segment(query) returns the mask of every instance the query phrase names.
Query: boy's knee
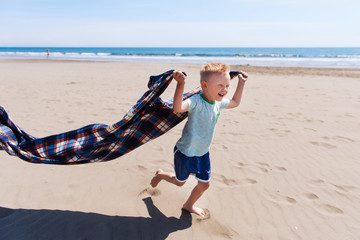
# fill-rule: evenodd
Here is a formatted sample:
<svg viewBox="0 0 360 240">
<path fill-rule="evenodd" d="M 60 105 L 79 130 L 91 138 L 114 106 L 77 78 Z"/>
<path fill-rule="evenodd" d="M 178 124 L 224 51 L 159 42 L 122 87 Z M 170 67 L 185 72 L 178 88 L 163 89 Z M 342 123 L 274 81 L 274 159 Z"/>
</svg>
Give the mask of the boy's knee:
<svg viewBox="0 0 360 240">
<path fill-rule="evenodd" d="M 183 186 L 186 182 L 186 181 L 181 182 L 177 180 L 175 181 L 175 185 L 179 186 L 179 187 Z"/>
<path fill-rule="evenodd" d="M 210 182 L 202 182 L 200 181 L 198 182 L 199 188 L 200 186 L 203 191 L 207 190 L 210 186 Z"/>
</svg>

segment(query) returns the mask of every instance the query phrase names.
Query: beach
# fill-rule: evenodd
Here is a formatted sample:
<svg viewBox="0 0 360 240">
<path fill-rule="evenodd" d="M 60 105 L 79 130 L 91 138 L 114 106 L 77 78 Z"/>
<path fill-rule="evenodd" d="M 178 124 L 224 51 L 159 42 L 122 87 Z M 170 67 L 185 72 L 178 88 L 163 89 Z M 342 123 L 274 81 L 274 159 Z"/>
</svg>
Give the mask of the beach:
<svg viewBox="0 0 360 240">
<path fill-rule="evenodd" d="M 360 164 L 359 160 L 360 150 L 360 69 L 345 69 L 247 66 L 233 65 L 230 70 L 244 70 L 249 76 L 240 106 L 235 109 L 225 110 L 221 113 L 210 152 L 212 168 L 211 185 L 196 205 L 210 210 L 205 220 L 182 211 L 181 207 L 197 182 L 192 176 L 182 188 L 163 182 L 154 190 L 148 184 L 158 168 L 173 172 L 173 148 L 181 133 L 184 121 L 166 134 L 117 159 L 107 162 L 68 166 L 29 163 L 0 150 L 0 239 L 7 239 L 360 239 Z M 75 129 L 94 123 L 112 124 L 120 120 L 147 89 L 147 84 L 150 75 L 157 75 L 172 69 L 184 71 L 188 75 L 185 90 L 190 90 L 199 85 L 200 64 L 140 62 L 74 61 L 27 59 L 0 59 L 0 82 L 1 86 L 0 103 L 20 127 L 33 136 L 42 137 Z M 172 83 L 162 96 L 171 99 L 176 84 Z M 233 79 L 228 97 L 232 96 L 238 81 Z"/>
</svg>

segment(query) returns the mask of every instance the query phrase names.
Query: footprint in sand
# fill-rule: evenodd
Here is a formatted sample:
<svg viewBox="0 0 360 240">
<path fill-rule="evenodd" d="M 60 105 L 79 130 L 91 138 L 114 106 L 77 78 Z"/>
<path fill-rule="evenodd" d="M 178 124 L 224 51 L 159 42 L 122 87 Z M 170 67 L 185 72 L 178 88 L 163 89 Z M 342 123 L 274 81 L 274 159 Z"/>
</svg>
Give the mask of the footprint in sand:
<svg viewBox="0 0 360 240">
<path fill-rule="evenodd" d="M 325 181 L 321 179 L 313 179 L 308 181 L 311 185 L 318 186 L 322 186 L 326 185 Z"/>
<path fill-rule="evenodd" d="M 292 133 L 291 132 L 290 130 L 281 130 L 274 128 L 269 128 L 270 132 L 271 131 L 276 135 L 280 137 L 284 137 L 288 135 L 288 133 Z M 284 124 L 282 124 L 282 126 L 287 126 Z"/>
<path fill-rule="evenodd" d="M 358 189 L 357 187 L 353 186 L 348 186 L 342 185 L 330 184 L 337 188 L 337 190 L 339 190 L 345 193 L 347 193 Z"/>
<path fill-rule="evenodd" d="M 204 212 L 205 212 L 205 216 L 202 217 L 195 214 L 192 215 L 195 215 L 196 217 L 195 219 L 199 222 L 210 219 L 211 217 L 210 210 L 206 208 L 203 208 Z"/>
<path fill-rule="evenodd" d="M 222 149 L 224 150 L 228 150 L 229 148 L 225 145 L 221 145 Z"/>
<path fill-rule="evenodd" d="M 343 116 L 354 118 L 355 118 L 355 116 L 349 113 L 347 113 Z"/>
<path fill-rule="evenodd" d="M 234 232 L 230 230 L 227 226 L 223 224 L 219 221 L 209 217 L 210 218 L 204 219 L 199 219 L 197 220 L 197 224 L 206 224 L 206 229 L 208 229 L 208 233 L 212 236 L 212 239 L 234 239 Z M 207 220 L 208 221 L 203 221 L 203 220 Z"/>
<path fill-rule="evenodd" d="M 271 170 L 272 170 L 270 165 L 266 163 L 262 162 L 256 162 L 257 167 L 256 165 L 256 167 L 262 171 L 263 173 L 267 173 Z"/>
<path fill-rule="evenodd" d="M 208 229 L 210 235 L 215 239 L 233 239 L 234 235 L 235 232 L 234 232 L 225 225 L 220 222 L 212 217 L 209 210 L 205 208 L 204 207 L 205 214 L 204 218 L 194 214 L 193 215 L 195 220 L 194 224 L 200 224 L 207 227 L 205 228 Z"/>
<path fill-rule="evenodd" d="M 335 136 L 333 139 L 344 142 L 351 143 L 349 142 L 354 142 L 356 141 L 352 139 L 347 137 L 339 136 Z"/>
<path fill-rule="evenodd" d="M 137 165 L 137 168 L 140 170 L 146 170 L 147 168 L 145 166 L 141 165 Z"/>
<path fill-rule="evenodd" d="M 150 187 L 146 188 L 139 193 L 138 196 L 140 196 L 144 194 L 147 194 L 151 196 L 158 196 L 162 193 L 159 190 L 154 188 L 153 188 Z"/>
<path fill-rule="evenodd" d="M 66 85 L 72 85 L 80 83 L 81 82 L 75 82 L 74 81 L 66 83 Z"/>
<path fill-rule="evenodd" d="M 241 162 L 237 162 L 234 166 L 242 170 L 248 169 L 250 166 L 250 168 L 254 168 L 261 171 L 263 173 L 268 173 L 272 171 L 277 172 L 285 172 L 288 170 L 284 167 L 280 166 L 275 166 L 273 167 L 267 163 L 263 162 L 257 162 L 254 164 L 250 164 L 252 165 L 245 164 Z M 255 180 L 254 180 L 255 182 L 257 181 Z"/>
<path fill-rule="evenodd" d="M 241 184 L 252 184 L 250 185 L 254 184 L 257 184 L 257 181 L 255 179 L 247 178 L 240 181 Z"/>
<path fill-rule="evenodd" d="M 344 211 L 341 209 L 336 207 L 329 204 L 317 204 L 318 210 L 323 213 L 328 214 L 344 214 Z"/>
<path fill-rule="evenodd" d="M 320 198 L 316 195 L 316 194 L 309 192 L 302 195 L 305 195 L 303 196 L 310 200 L 316 200 Z"/>
<path fill-rule="evenodd" d="M 267 163 L 261 162 L 257 162 L 257 164 L 268 167 L 269 167 L 271 166 Z"/>
<path fill-rule="evenodd" d="M 279 171 L 282 172 L 286 172 L 287 170 L 285 167 L 275 166 L 274 169 Z"/>
<path fill-rule="evenodd" d="M 296 199 L 293 198 L 288 196 L 284 196 L 279 193 L 267 193 L 267 198 L 271 201 L 272 201 L 276 203 L 289 204 L 293 204 L 297 203 Z"/>
<path fill-rule="evenodd" d="M 245 135 L 243 133 L 235 132 L 228 132 L 227 134 L 234 136 L 240 136 Z"/>
<path fill-rule="evenodd" d="M 336 146 L 334 145 L 323 142 L 319 142 L 311 141 L 310 143 L 314 145 L 324 147 L 329 149 L 336 148 Z"/>
<path fill-rule="evenodd" d="M 250 115 L 256 113 L 253 111 L 247 111 L 245 112 L 241 112 L 241 114 L 246 115 Z"/>
<path fill-rule="evenodd" d="M 229 178 L 223 175 L 219 175 L 217 178 L 216 176 L 215 179 L 218 178 L 219 181 L 227 186 L 230 186 L 235 185 L 239 182 L 237 180 Z"/>
<path fill-rule="evenodd" d="M 240 184 L 242 185 L 255 184 L 258 182 L 255 179 L 247 178 L 239 180 L 235 179 L 227 178 L 227 177 L 223 175 L 218 175 L 220 176 L 214 176 L 214 179 L 216 179 L 220 182 L 227 186 L 236 186 Z"/>
<path fill-rule="evenodd" d="M 234 164 L 234 167 L 241 171 L 247 171 L 249 166 L 248 165 L 241 162 L 236 162 L 238 163 Z"/>
<path fill-rule="evenodd" d="M 245 167 L 245 164 L 241 162 L 237 162 L 236 165 L 236 166 L 241 168 Z"/>
<path fill-rule="evenodd" d="M 267 173 L 269 172 L 269 170 L 265 168 L 261 167 L 258 167 L 262 172 Z"/>
<path fill-rule="evenodd" d="M 154 148 L 152 148 L 156 151 L 160 152 L 164 151 L 164 147 L 157 145 L 159 146 L 154 146 Z"/>
<path fill-rule="evenodd" d="M 353 140 L 353 139 L 341 136 L 337 136 L 330 138 L 332 137 L 327 136 L 323 136 L 322 139 L 327 140 L 331 140 L 331 139 L 339 141 L 348 143 L 353 142 L 355 142 L 355 140 Z"/>
<path fill-rule="evenodd" d="M 329 184 L 335 187 L 336 191 L 340 191 L 342 193 L 348 193 L 356 191 L 358 191 L 359 188 L 355 186 L 345 185 L 341 185 L 330 183 L 327 184 L 324 180 L 320 179 L 312 179 L 307 182 L 314 186 L 318 187 L 325 186 L 329 186 Z"/>
</svg>

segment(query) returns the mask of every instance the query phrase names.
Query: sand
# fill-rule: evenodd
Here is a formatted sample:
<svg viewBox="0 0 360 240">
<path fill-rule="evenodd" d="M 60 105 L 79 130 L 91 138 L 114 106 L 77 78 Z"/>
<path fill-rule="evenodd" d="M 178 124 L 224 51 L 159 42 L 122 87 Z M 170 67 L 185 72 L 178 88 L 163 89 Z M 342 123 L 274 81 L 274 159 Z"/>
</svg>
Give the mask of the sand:
<svg viewBox="0 0 360 240">
<path fill-rule="evenodd" d="M 29 163 L 0 150 L 0 239 L 360 239 L 360 233 L 360 120 L 360 70 L 344 69 L 271 68 L 267 67 L 231 66 L 232 70 L 246 70 L 249 76 L 239 108 L 222 111 L 211 150 L 212 176 L 211 187 L 196 204 L 211 211 L 206 220 L 180 210 L 196 182 L 193 177 L 181 188 L 163 182 L 155 189 L 150 188 L 149 182 L 158 167 L 172 172 L 172 149 L 181 133 L 184 122 L 161 137 L 120 158 L 104 163 L 95 163 L 78 166 L 61 166 Z M 111 124 L 118 121 L 146 90 L 149 75 L 156 75 L 171 69 L 180 69 L 188 74 L 186 90 L 197 87 L 200 65 L 179 64 L 26 60 L 11 60 L 1 59 L 0 64 L 0 105 L 4 106 L 17 124 L 30 134 L 40 137 L 75 129 L 91 123 Z M 172 84 L 163 95 L 168 98 L 172 96 L 176 84 Z M 231 87 L 230 97 L 235 89 L 235 81 Z"/>
</svg>

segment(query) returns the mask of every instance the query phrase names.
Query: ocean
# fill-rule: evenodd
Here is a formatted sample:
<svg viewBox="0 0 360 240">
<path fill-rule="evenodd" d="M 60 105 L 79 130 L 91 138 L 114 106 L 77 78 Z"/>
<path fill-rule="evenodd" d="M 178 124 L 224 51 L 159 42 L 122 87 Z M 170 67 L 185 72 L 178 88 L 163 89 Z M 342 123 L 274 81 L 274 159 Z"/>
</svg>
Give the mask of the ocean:
<svg viewBox="0 0 360 240">
<path fill-rule="evenodd" d="M 68 48 L 62 47 L 0 47 L 0 58 L 19 58 L 73 60 L 112 61 L 161 62 L 168 63 L 198 63 L 203 64 L 214 61 L 224 62 L 231 65 L 273 66 L 308 67 L 335 68 L 360 68 L 360 48 L 94 48 L 72 47 Z M 46 56 L 48 48 L 50 55 Z"/>
</svg>

